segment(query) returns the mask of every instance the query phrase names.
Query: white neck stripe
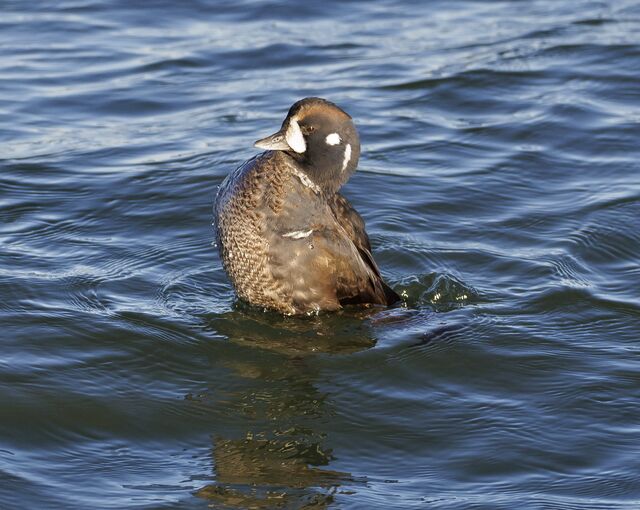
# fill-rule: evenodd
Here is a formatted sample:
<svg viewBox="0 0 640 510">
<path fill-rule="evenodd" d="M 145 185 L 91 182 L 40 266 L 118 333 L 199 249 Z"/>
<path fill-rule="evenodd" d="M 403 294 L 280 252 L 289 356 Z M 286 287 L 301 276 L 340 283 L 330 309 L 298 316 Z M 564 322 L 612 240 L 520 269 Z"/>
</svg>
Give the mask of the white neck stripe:
<svg viewBox="0 0 640 510">
<path fill-rule="evenodd" d="M 346 169 L 349 162 L 351 158 L 351 145 L 347 144 L 345 148 L 344 158 L 343 160 L 342 171 L 344 172 Z"/>
</svg>

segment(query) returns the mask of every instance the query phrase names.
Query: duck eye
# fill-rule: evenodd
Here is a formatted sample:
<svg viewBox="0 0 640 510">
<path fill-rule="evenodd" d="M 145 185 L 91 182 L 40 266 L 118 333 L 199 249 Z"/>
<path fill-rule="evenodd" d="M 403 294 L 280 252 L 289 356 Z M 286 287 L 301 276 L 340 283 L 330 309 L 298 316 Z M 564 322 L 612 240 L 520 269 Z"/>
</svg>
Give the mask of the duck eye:
<svg viewBox="0 0 640 510">
<path fill-rule="evenodd" d="M 303 125 L 305 126 L 300 126 L 301 128 L 301 130 L 304 135 L 308 135 L 314 131 L 315 131 L 315 127 L 310 125 Z"/>
</svg>

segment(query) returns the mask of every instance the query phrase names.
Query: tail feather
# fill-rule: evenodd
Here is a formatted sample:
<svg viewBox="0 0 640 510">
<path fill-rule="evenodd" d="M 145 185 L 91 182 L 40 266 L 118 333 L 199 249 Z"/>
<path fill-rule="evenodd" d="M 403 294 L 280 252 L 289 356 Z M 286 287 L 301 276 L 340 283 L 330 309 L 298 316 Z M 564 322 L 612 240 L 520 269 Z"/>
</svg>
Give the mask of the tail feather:
<svg viewBox="0 0 640 510">
<path fill-rule="evenodd" d="M 380 280 L 385 296 L 387 306 L 393 305 L 401 300 L 400 296 L 388 285 L 382 280 Z"/>
</svg>

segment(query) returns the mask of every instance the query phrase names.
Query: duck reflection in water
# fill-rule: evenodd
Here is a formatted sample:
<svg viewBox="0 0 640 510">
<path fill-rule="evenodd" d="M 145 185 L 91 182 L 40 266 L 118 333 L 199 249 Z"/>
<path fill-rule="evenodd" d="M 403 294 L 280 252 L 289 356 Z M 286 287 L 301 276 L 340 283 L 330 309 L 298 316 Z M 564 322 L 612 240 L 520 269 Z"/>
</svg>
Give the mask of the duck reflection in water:
<svg viewBox="0 0 640 510">
<path fill-rule="evenodd" d="M 326 445 L 328 437 L 323 427 L 335 412 L 327 394 L 318 389 L 317 384 L 321 378 L 313 363 L 312 356 L 319 352 L 335 354 L 355 352 L 372 347 L 375 343 L 362 319 L 351 314 L 293 320 L 274 314 L 241 309 L 211 320 L 209 326 L 219 334 L 224 334 L 230 341 L 246 346 L 248 352 L 241 358 L 223 362 L 240 381 L 243 390 L 232 393 L 222 405 L 227 409 L 239 437 L 230 437 L 226 434 L 214 433 L 213 457 L 215 482 L 200 489 L 197 494 L 224 508 L 300 508 L 310 506 L 323 509 L 332 502 L 339 487 L 346 483 L 351 486 L 356 482 L 350 474 L 330 469 L 335 453 Z M 211 360 L 213 365 L 220 360 Z"/>
</svg>

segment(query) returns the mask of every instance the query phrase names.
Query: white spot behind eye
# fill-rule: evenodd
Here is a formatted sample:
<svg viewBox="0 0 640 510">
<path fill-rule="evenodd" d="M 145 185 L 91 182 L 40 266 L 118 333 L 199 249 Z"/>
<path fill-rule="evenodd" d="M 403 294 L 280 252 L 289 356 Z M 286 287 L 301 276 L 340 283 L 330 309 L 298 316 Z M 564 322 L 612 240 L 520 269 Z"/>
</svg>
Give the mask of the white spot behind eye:
<svg viewBox="0 0 640 510">
<path fill-rule="evenodd" d="M 341 137 L 335 132 L 328 135 L 327 136 L 325 140 L 328 145 L 338 145 L 341 141 Z"/>
<path fill-rule="evenodd" d="M 344 159 L 343 158 L 342 172 L 346 169 L 349 162 L 351 158 L 351 145 L 347 144 L 345 148 Z"/>
<path fill-rule="evenodd" d="M 296 119 L 292 118 L 287 128 L 285 135 L 286 140 L 288 144 L 295 152 L 300 153 L 304 153 L 306 150 L 306 143 L 303 135 L 299 125 Z"/>
</svg>

